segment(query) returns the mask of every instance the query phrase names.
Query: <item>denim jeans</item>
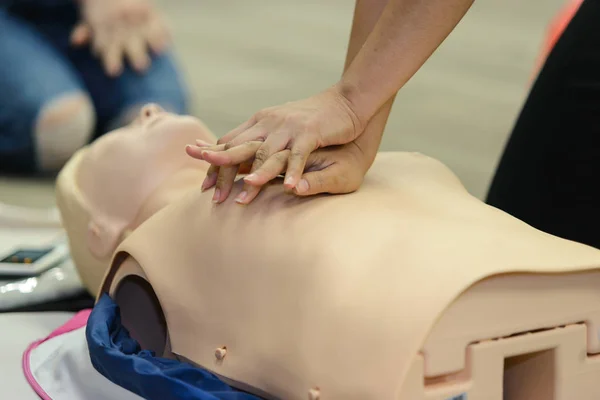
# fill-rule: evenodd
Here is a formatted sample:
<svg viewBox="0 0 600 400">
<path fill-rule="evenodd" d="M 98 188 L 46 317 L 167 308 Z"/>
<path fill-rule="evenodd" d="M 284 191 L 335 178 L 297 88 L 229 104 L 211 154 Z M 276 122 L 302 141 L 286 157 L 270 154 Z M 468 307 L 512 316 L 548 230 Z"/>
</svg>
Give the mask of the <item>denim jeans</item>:
<svg viewBox="0 0 600 400">
<path fill-rule="evenodd" d="M 53 99 L 66 94 L 86 93 L 92 100 L 96 114 L 96 136 L 111 128 L 127 110 L 149 102 L 154 102 L 173 112 L 187 113 L 187 97 L 182 80 L 172 57 L 168 54 L 155 56 L 149 70 L 141 75 L 126 66 L 122 74 L 116 78 L 108 77 L 103 71 L 101 62 L 93 55 L 88 47 L 76 49 L 69 44 L 70 34 L 79 17 L 76 0 L 0 0 L 0 171 L 21 172 L 35 172 L 36 149 L 33 134 L 35 121 L 42 107 Z"/>
</svg>

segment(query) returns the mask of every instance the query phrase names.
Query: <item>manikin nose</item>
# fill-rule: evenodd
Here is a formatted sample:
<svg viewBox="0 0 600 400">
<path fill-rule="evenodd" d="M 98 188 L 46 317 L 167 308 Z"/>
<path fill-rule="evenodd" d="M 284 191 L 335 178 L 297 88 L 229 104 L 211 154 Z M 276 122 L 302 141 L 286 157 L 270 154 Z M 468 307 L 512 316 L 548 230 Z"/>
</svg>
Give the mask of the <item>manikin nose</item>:
<svg viewBox="0 0 600 400">
<path fill-rule="evenodd" d="M 152 103 L 146 105 L 141 108 L 140 113 L 140 120 L 143 121 L 147 120 L 155 116 L 160 113 L 164 112 L 165 110 L 157 104 Z"/>
</svg>

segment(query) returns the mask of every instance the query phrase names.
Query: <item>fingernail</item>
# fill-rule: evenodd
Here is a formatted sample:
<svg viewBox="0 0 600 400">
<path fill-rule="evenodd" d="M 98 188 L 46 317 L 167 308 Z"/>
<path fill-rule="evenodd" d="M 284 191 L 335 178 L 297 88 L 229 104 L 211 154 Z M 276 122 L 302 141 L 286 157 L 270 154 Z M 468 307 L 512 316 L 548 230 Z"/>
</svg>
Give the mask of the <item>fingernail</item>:
<svg viewBox="0 0 600 400">
<path fill-rule="evenodd" d="M 303 179 L 302 178 L 296 187 L 296 191 L 299 193 L 303 193 L 307 191 L 308 191 L 309 187 L 307 180 Z"/>
<path fill-rule="evenodd" d="M 220 199 L 220 190 L 218 187 L 215 191 L 212 199 L 213 203 L 218 203 Z"/>
<path fill-rule="evenodd" d="M 257 175 L 253 173 L 248 175 L 244 178 L 244 181 L 251 181 L 249 182 L 256 180 L 257 176 Z"/>
<path fill-rule="evenodd" d="M 235 201 L 240 204 L 244 202 L 247 196 L 247 192 L 246 191 L 242 191 L 237 197 Z"/>
<path fill-rule="evenodd" d="M 284 185 L 289 186 L 293 186 L 293 178 L 291 177 L 286 177 L 284 181 Z"/>
<path fill-rule="evenodd" d="M 189 144 L 185 146 L 186 153 L 189 150 L 194 150 L 195 147 L 198 147 L 196 146 L 194 146 Z M 192 156 L 192 157 L 196 158 L 196 155 Z"/>
</svg>

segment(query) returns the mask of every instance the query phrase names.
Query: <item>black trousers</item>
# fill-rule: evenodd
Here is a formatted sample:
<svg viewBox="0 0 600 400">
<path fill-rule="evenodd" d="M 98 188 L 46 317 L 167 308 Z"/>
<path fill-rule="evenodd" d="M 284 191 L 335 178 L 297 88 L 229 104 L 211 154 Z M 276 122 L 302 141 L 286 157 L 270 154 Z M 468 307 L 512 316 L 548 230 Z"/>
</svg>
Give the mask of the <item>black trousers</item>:
<svg viewBox="0 0 600 400">
<path fill-rule="evenodd" d="M 600 0 L 585 0 L 581 7 L 550 54 L 530 92 L 505 149 L 489 191 L 487 199 L 488 204 L 503 210 L 536 228 L 554 235 L 600 248 Z"/>
</svg>

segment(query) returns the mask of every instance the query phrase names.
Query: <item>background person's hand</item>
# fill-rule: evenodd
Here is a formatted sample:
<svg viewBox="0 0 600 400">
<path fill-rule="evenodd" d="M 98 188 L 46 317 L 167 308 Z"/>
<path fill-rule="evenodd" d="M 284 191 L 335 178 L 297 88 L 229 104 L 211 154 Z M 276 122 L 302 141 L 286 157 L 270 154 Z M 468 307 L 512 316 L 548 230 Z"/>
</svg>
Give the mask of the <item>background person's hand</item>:
<svg viewBox="0 0 600 400">
<path fill-rule="evenodd" d="M 135 71 L 144 72 L 150 65 L 151 61 L 150 52 L 159 53 L 165 50 L 170 40 L 170 36 L 166 25 L 160 14 L 149 0 L 80 0 L 81 14 L 82 21 L 74 28 L 71 37 L 71 42 L 75 46 L 91 45 L 92 52 L 100 58 L 107 74 L 111 76 L 118 76 L 122 71 L 125 58 Z"/>
<path fill-rule="evenodd" d="M 220 139 L 218 143 L 224 145 L 219 151 L 228 152 L 232 151 L 237 152 L 236 148 L 252 141 L 264 141 L 252 155 L 254 159 L 252 171 L 256 171 L 278 153 L 289 149 L 289 154 L 286 166 L 284 185 L 289 189 L 294 189 L 299 183 L 309 155 L 316 149 L 328 146 L 350 143 L 362 133 L 366 122 L 359 118 L 351 103 L 342 94 L 338 88 L 335 86 L 319 94 L 303 100 L 292 102 L 260 111 L 247 121 Z M 210 157 L 205 160 L 215 165 Z"/>
<path fill-rule="evenodd" d="M 358 189 L 362 183 L 363 179 L 375 156 L 365 153 L 357 143 L 353 141 L 345 145 L 328 147 L 319 149 L 309 155 L 298 185 L 290 191 L 294 194 L 300 196 L 308 196 L 323 193 L 338 194 L 349 193 Z M 201 143 L 186 148 L 188 155 L 198 159 L 205 159 L 210 152 L 214 155 L 213 160 L 217 161 L 220 166 L 212 165 L 202 186 L 203 191 L 215 186 L 214 202 L 219 203 L 225 200 L 231 192 L 237 173 L 247 169 L 248 156 L 256 153 L 262 142 L 252 141 L 236 147 L 235 152 L 226 152 L 220 151 L 224 145 L 211 146 Z M 257 196 L 263 186 L 286 171 L 291 152 L 288 148 L 275 154 L 258 169 L 244 178 L 244 187 L 236 199 L 239 204 L 248 204 Z"/>
</svg>

